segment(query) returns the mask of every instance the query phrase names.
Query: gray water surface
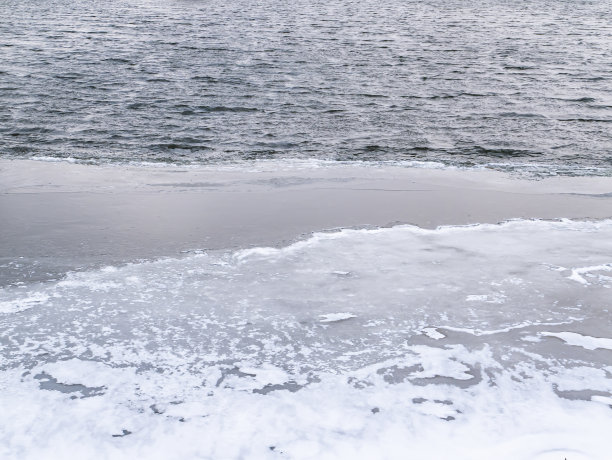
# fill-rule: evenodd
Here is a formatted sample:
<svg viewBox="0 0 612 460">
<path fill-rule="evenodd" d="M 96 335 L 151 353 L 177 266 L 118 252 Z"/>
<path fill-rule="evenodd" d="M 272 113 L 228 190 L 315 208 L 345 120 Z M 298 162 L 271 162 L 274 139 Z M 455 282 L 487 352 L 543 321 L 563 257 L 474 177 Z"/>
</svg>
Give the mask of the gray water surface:
<svg viewBox="0 0 612 460">
<path fill-rule="evenodd" d="M 331 160 L 412 160 L 512 168 L 539 165 L 564 174 L 610 174 L 612 154 L 612 1 L 510 1 L 412 0 L 254 1 L 234 0 L 188 1 L 114 0 L 95 2 L 79 0 L 0 0 L 0 156 L 74 158 L 87 161 L 136 161 L 208 163 L 268 158 L 313 158 Z"/>
</svg>

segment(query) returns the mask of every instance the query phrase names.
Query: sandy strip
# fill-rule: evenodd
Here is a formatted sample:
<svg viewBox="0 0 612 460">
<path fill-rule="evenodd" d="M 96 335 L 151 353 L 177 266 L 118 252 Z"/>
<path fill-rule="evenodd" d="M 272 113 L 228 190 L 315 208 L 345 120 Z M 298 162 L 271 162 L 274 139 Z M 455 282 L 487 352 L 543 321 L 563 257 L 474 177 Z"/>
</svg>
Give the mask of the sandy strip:
<svg viewBox="0 0 612 460">
<path fill-rule="evenodd" d="M 306 163 L 261 163 L 251 166 L 219 168 L 208 167 L 98 166 L 25 160 L 0 160 L 0 284 L 55 278 L 70 270 L 180 254 L 181 251 L 285 244 L 313 231 L 342 227 L 379 226 L 408 223 L 430 228 L 448 224 L 494 223 L 513 218 L 544 218 L 600 219 L 612 217 L 612 177 L 557 177 L 540 180 L 522 179 L 487 170 L 430 169 L 383 166 L 343 165 L 316 167 Z"/>
</svg>

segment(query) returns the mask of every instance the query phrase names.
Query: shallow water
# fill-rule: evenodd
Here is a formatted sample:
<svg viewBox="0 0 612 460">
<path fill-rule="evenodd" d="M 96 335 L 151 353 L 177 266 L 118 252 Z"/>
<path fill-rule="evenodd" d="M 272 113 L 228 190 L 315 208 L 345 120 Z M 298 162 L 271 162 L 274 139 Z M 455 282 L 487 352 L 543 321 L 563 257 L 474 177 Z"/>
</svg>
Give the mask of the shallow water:
<svg viewBox="0 0 612 460">
<path fill-rule="evenodd" d="M 503 169 L 538 168 L 568 174 L 610 174 L 612 104 L 611 1 L 388 1 L 279 2 L 275 1 L 162 1 L 114 0 L 103 2 L 47 0 L 41 2 L 4 0 L 0 3 L 0 156 L 74 158 L 89 161 L 221 162 L 261 158 L 314 158 L 338 160 L 423 160 L 465 165 L 486 164 Z"/>
</svg>

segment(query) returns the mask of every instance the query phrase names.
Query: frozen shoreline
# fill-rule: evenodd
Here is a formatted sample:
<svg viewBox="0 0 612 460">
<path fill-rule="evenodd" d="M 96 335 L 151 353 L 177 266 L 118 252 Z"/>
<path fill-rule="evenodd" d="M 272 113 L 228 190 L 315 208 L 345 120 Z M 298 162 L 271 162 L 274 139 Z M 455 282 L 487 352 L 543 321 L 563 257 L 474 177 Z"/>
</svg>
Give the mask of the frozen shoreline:
<svg viewBox="0 0 612 460">
<path fill-rule="evenodd" d="M 8 458 L 166 458 L 175 454 L 187 458 L 407 458 L 509 459 L 607 458 L 607 435 L 612 428 L 611 283 L 612 258 L 611 179 L 590 177 L 523 180 L 486 171 L 354 167 L 230 169 L 131 168 L 14 161 L 0 163 L 1 204 L 2 278 L 12 284 L 0 288 L 0 402 L 0 456 Z M 367 227 L 320 233 L 336 227 Z M 142 257 L 153 261 L 122 264 Z"/>
<path fill-rule="evenodd" d="M 375 227 L 406 223 L 425 228 L 476 223 L 495 223 L 516 218 L 569 219 L 600 219 L 612 217 L 612 177 L 556 177 L 539 180 L 522 179 L 491 171 L 351 165 L 316 167 L 306 164 L 263 162 L 259 168 L 239 167 L 192 167 L 100 166 L 20 160 L 0 160 L 0 207 L 3 217 L 0 227 L 0 251 L 1 255 L 0 286 L 16 282 L 55 279 L 69 271 L 137 260 L 177 256 L 186 251 L 288 244 L 315 231 L 352 227 Z"/>
<path fill-rule="evenodd" d="M 0 406 L 6 409 L 0 422 L 0 455 L 7 458 L 63 458 L 70 453 L 87 458 L 164 458 L 177 454 L 185 458 L 408 458 L 429 458 L 541 460 L 561 458 L 606 459 L 612 422 L 612 375 L 610 294 L 611 285 L 612 219 L 595 222 L 517 220 L 499 225 L 482 224 L 429 230 L 412 226 L 319 233 L 288 246 L 217 251 L 71 274 L 61 281 L 0 288 Z"/>
</svg>

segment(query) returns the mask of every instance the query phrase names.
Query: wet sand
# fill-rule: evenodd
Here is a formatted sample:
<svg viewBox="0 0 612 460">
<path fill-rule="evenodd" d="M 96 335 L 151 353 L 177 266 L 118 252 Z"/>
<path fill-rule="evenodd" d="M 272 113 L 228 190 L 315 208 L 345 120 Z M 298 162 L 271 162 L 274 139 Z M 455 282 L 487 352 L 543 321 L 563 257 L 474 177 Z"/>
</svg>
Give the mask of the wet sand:
<svg viewBox="0 0 612 460">
<path fill-rule="evenodd" d="M 342 165 L 315 167 L 307 163 L 261 163 L 241 167 L 100 166 L 21 160 L 0 160 L 0 285 L 58 278 L 67 271 L 168 256 L 174 257 L 186 251 L 286 244 L 312 232 L 343 227 L 369 227 L 407 223 L 429 228 L 440 226 L 476 223 L 495 223 L 514 218 L 570 219 L 600 219 L 612 217 L 612 177 L 556 177 L 538 180 L 517 178 L 494 171 L 414 168 L 384 166 Z"/>
</svg>

